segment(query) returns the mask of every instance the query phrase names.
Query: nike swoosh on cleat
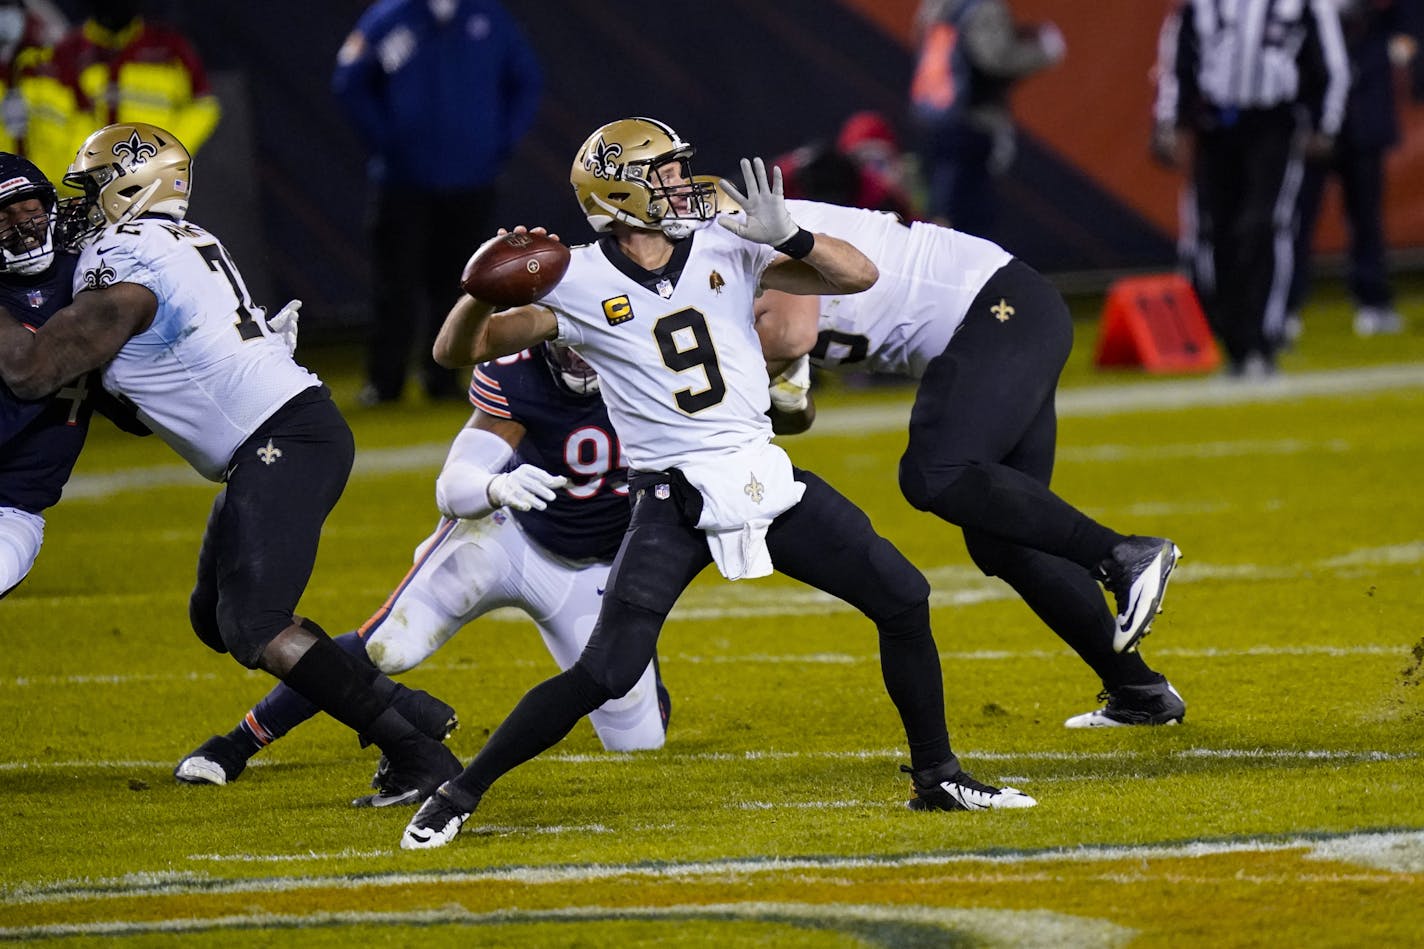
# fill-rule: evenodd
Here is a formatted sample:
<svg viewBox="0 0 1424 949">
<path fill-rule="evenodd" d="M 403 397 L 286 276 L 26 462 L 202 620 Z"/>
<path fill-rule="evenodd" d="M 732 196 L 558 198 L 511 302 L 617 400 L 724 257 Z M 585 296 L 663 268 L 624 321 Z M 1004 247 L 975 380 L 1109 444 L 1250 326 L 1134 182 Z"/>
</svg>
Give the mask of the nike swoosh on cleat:
<svg viewBox="0 0 1424 949">
<path fill-rule="evenodd" d="M 358 798 L 352 801 L 352 806 L 376 808 L 420 803 L 423 798 L 418 788 L 412 788 L 393 795 L 383 792 Z"/>
</svg>

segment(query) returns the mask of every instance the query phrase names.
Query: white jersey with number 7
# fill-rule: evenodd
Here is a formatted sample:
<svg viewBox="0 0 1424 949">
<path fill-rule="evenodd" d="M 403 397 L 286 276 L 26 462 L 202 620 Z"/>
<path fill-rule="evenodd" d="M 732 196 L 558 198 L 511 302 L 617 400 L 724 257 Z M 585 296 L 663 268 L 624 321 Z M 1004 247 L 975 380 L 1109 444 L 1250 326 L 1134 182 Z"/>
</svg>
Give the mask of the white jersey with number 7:
<svg viewBox="0 0 1424 949">
<path fill-rule="evenodd" d="M 122 283 L 143 285 L 156 296 L 159 305 L 151 326 L 128 341 L 103 371 L 104 388 L 133 402 L 144 422 L 207 479 L 220 482 L 235 450 L 259 425 L 296 394 L 321 382 L 315 375 L 294 362 L 282 340 L 268 331 L 265 311 L 253 303 L 235 265 L 216 237 L 195 225 L 159 216 L 107 227 L 83 249 L 75 273 L 74 294 Z"/>
</svg>

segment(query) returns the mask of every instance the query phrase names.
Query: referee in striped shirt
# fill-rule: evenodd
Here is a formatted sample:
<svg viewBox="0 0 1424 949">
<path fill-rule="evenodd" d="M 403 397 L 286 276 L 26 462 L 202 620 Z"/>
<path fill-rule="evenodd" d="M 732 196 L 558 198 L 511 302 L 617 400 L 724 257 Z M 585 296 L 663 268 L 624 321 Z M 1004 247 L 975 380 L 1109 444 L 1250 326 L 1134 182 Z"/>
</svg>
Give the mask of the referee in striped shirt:
<svg viewBox="0 0 1424 949">
<path fill-rule="evenodd" d="M 1191 169 L 1191 186 L 1183 203 L 1181 249 L 1210 320 L 1230 359 L 1229 372 L 1246 379 L 1272 376 L 1283 335 L 1286 303 L 1294 266 L 1293 238 L 1296 201 L 1306 157 L 1328 154 L 1341 127 L 1349 84 L 1349 69 L 1336 0 L 1182 0 L 1165 20 L 1159 41 L 1153 151 L 1162 162 Z"/>
</svg>

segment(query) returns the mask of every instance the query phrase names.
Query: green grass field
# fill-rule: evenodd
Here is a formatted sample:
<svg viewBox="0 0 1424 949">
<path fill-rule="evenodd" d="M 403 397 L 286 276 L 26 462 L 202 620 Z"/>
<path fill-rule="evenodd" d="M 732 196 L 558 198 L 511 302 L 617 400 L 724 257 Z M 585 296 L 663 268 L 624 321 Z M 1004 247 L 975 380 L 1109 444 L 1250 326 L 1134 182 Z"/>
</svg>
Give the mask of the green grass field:
<svg viewBox="0 0 1424 949">
<path fill-rule="evenodd" d="M 675 708 L 667 748 L 639 755 L 606 755 L 585 722 L 560 746 L 499 782 L 452 846 L 413 854 L 396 846 L 409 813 L 352 810 L 377 757 L 336 724 L 318 719 L 262 754 L 229 788 L 179 787 L 170 776 L 176 760 L 210 734 L 228 730 L 269 683 L 202 647 L 186 626 L 186 599 L 212 490 L 156 441 L 125 439 L 98 423 L 65 501 L 50 513 L 46 545 L 31 578 L 0 605 L 5 656 L 0 694 L 0 938 L 58 945 L 455 945 L 1096 946 L 1419 945 L 1424 928 L 1424 424 L 1424 298 L 1415 287 L 1403 302 L 1416 327 L 1402 338 L 1355 340 L 1339 296 L 1320 299 L 1280 381 L 1262 387 L 1091 370 L 1096 300 L 1080 301 L 1079 343 L 1062 392 L 1058 492 L 1115 528 L 1172 536 L 1186 555 L 1144 652 L 1189 702 L 1182 727 L 1074 732 L 1061 721 L 1095 706 L 1096 678 L 1002 586 L 973 570 L 957 532 L 905 504 L 893 479 L 912 389 L 826 387 L 816 431 L 786 443 L 794 458 L 847 492 L 931 579 L 954 747 L 979 778 L 1012 783 L 1040 799 L 1033 811 L 921 815 L 905 810 L 903 735 L 880 681 L 873 628 L 834 601 L 779 577 L 734 585 L 704 574 L 672 614 L 659 649 Z M 352 354 L 313 347 L 305 356 L 330 381 L 358 436 L 357 472 L 331 520 L 302 609 L 334 633 L 354 627 L 382 602 L 434 521 L 432 480 L 466 411 L 458 405 L 356 409 Z M 502 613 L 471 626 L 405 681 L 451 700 L 463 717 L 451 747 L 467 760 L 526 688 L 554 670 L 529 622 Z"/>
</svg>

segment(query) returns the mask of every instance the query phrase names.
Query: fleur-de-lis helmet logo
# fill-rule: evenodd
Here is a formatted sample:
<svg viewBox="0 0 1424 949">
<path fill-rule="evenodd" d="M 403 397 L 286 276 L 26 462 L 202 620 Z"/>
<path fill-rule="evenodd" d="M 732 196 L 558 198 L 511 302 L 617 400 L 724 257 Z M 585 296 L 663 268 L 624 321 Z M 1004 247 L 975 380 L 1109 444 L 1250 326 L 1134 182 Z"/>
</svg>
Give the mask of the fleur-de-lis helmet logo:
<svg viewBox="0 0 1424 949">
<path fill-rule="evenodd" d="M 152 143 L 143 141 L 136 129 L 131 135 L 129 139 L 116 142 L 112 147 L 112 153 L 116 156 L 123 167 L 131 169 L 146 162 L 157 154 L 157 146 Z"/>
<path fill-rule="evenodd" d="M 622 155 L 623 149 L 621 144 L 616 142 L 608 143 L 601 136 L 591 147 L 584 163 L 586 169 L 596 177 L 608 180 L 613 180 L 617 177 L 618 165 L 616 159 Z"/>
<path fill-rule="evenodd" d="M 101 262 L 98 267 L 88 270 L 84 273 L 83 278 L 86 289 L 100 289 L 110 286 L 115 280 L 117 275 L 114 269 Z"/>
</svg>

